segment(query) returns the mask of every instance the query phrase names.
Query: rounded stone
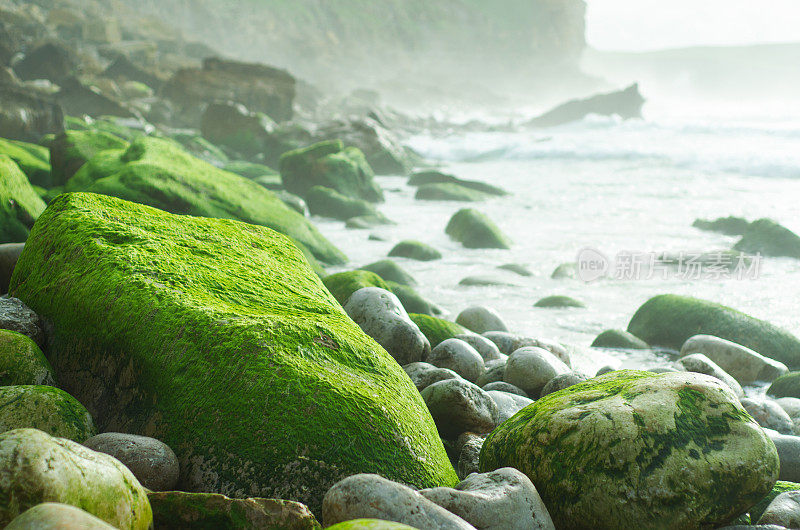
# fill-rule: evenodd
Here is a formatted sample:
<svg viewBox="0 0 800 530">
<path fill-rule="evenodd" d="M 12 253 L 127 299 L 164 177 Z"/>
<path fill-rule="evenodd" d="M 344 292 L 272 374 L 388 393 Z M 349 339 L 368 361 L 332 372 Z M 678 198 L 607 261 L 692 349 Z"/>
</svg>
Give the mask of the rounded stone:
<svg viewBox="0 0 800 530">
<path fill-rule="evenodd" d="M 426 362 L 416 362 L 403 366 L 404 371 L 408 374 L 412 381 L 420 392 L 425 388 L 434 383 L 441 381 L 460 378 L 459 374 L 450 369 L 437 367 Z"/>
<path fill-rule="evenodd" d="M 509 356 L 503 380 L 520 388 L 530 396 L 538 397 L 541 391 L 550 380 L 559 375 L 569 373 L 570 368 L 548 351 L 538 347 L 525 347 L 517 350 Z"/>
<path fill-rule="evenodd" d="M 771 400 L 765 399 L 759 400 L 741 397 L 740 401 L 742 405 L 758 424 L 765 428 L 774 430 L 782 434 L 786 434 L 790 435 L 794 434 L 794 423 L 791 418 L 779 404 Z"/>
<path fill-rule="evenodd" d="M 584 308 L 586 307 L 584 303 L 571 297 L 563 295 L 552 295 L 538 300 L 534 305 L 534 307 L 541 308 Z"/>
<path fill-rule="evenodd" d="M 55 437 L 63 438 L 80 443 L 97 433 L 92 417 L 85 407 L 72 396 L 63 390 L 51 386 L 35 385 L 0 386 L 0 432 L 10 431 L 25 428 L 37 429 Z"/>
<path fill-rule="evenodd" d="M 749 348 L 725 339 L 709 335 L 695 335 L 687 340 L 681 347 L 681 356 L 696 353 L 702 353 L 743 385 L 747 385 L 756 381 L 772 381 L 789 371 L 783 363 L 766 357 Z"/>
<path fill-rule="evenodd" d="M 480 355 L 474 348 L 465 342 L 459 339 L 451 338 L 443 341 L 433 349 L 427 357 L 426 361 L 435 366 L 452 370 L 465 379 L 474 383 L 483 373 L 485 369 L 483 358 Z"/>
<path fill-rule="evenodd" d="M 534 402 L 530 398 L 507 392 L 494 390 L 491 390 L 486 392 L 495 403 L 498 409 L 499 417 L 498 423 L 503 423 L 524 408 Z"/>
<path fill-rule="evenodd" d="M 590 347 L 613 349 L 649 349 L 648 344 L 632 334 L 624 330 L 610 329 L 599 334 L 592 343 Z"/>
<path fill-rule="evenodd" d="M 569 366 L 571 364 L 569 352 L 564 345 L 548 340 L 522 336 L 505 332 L 487 332 L 482 335 L 496 344 L 500 352 L 504 354 L 509 355 L 518 349 L 525 347 L 537 347 L 547 350 Z"/>
<path fill-rule="evenodd" d="M 509 383 L 502 381 L 494 381 L 496 382 L 489 383 L 482 387 L 486 391 L 498 391 L 505 392 L 518 395 L 523 397 L 528 398 L 528 395 L 521 389 Z"/>
<path fill-rule="evenodd" d="M 458 456 L 457 468 L 458 476 L 462 480 L 471 474 L 479 472 L 479 463 L 480 451 L 485 440 L 485 436 L 479 436 L 472 433 L 463 433 L 458 439 L 456 448 Z"/>
<path fill-rule="evenodd" d="M 23 385 L 55 385 L 55 381 L 50 364 L 35 342 L 29 337 L 17 332 L 4 329 L 0 329 L 0 386 Z"/>
<path fill-rule="evenodd" d="M 136 477 L 142 485 L 153 491 L 166 491 L 174 489 L 179 477 L 179 464 L 176 456 L 172 449 L 162 442 L 153 438 L 123 433 L 106 432 L 95 436 L 85 441 L 83 445 L 93 450 L 112 456 L 124 464 Z"/>
<path fill-rule="evenodd" d="M 780 462 L 780 467 L 778 480 L 793 482 L 800 482 L 800 436 L 789 435 L 785 435 L 771 429 L 763 429 L 767 434 L 774 444 L 778 454 Z"/>
<path fill-rule="evenodd" d="M 508 331 L 507 327 L 500 316 L 494 309 L 483 306 L 474 306 L 466 309 L 461 312 L 456 319 L 457 323 L 474 332 L 480 334 L 489 331 Z"/>
<path fill-rule="evenodd" d="M 506 360 L 507 356 L 501 353 L 495 343 L 486 338 L 481 335 L 475 334 L 459 334 L 454 337 L 467 343 L 477 350 L 485 362 L 501 359 Z"/>
<path fill-rule="evenodd" d="M 41 324 L 40 317 L 31 309 L 20 300 L 16 298 L 10 298 L 0 297 L 0 329 L 5 329 L 18 332 L 32 339 L 40 348 L 44 346 L 45 339 Z"/>
<path fill-rule="evenodd" d="M 485 372 L 480 376 L 476 382 L 478 386 L 483 387 L 493 382 L 502 382 L 504 377 L 507 361 L 506 359 L 499 359 L 497 360 L 489 361 L 485 363 Z"/>
<path fill-rule="evenodd" d="M 420 393 L 432 416 L 442 438 L 452 440 L 464 432 L 483 433 L 489 432 L 498 425 L 499 413 L 496 404 L 488 394 L 476 385 L 462 379 L 451 379 L 431 384 Z"/>
<path fill-rule="evenodd" d="M 72 505 L 50 502 L 46 502 L 37 505 L 27 510 L 18 516 L 7 526 L 5 530 L 115 530 L 115 527 L 96 517 Z"/>
<path fill-rule="evenodd" d="M 571 372 L 559 375 L 558 375 L 553 378 L 545 385 L 540 394 L 540 398 L 547 395 L 567 388 L 576 384 L 584 382 L 588 379 L 586 375 L 576 372 Z"/>
<path fill-rule="evenodd" d="M 736 379 L 730 375 L 705 355 L 700 353 L 695 353 L 684 356 L 678 359 L 677 363 L 686 371 L 705 374 L 717 378 L 730 387 L 733 392 L 740 398 L 744 395 L 743 389 Z"/>
<path fill-rule="evenodd" d="M 789 529 L 794 528 L 800 528 L 800 491 L 788 491 L 780 494 L 770 503 L 758 521 L 759 525 L 771 524 Z"/>
</svg>

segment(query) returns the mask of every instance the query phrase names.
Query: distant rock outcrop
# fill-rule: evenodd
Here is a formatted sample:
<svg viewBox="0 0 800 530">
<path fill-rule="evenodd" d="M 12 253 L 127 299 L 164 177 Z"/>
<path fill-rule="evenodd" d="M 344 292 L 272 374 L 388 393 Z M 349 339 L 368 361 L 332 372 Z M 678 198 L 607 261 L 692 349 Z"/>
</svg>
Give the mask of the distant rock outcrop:
<svg viewBox="0 0 800 530">
<path fill-rule="evenodd" d="M 646 101 L 639 91 L 638 82 L 623 90 L 604 94 L 600 94 L 584 99 L 571 100 L 558 106 L 528 122 L 528 125 L 536 127 L 550 127 L 580 120 L 591 114 L 610 116 L 617 115 L 624 119 L 642 118 L 641 110 L 643 105 Z"/>
</svg>

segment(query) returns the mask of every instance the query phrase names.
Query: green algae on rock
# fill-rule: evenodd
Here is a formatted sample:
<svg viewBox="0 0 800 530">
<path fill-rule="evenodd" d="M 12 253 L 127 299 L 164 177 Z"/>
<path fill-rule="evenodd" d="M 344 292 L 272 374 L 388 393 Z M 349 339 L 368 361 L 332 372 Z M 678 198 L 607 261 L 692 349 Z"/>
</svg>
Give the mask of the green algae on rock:
<svg viewBox="0 0 800 530">
<path fill-rule="evenodd" d="M 7 243 L 18 243 L 23 242 L 27 239 L 29 232 L 35 221 L 45 208 L 45 204 L 33 188 L 25 175 L 11 158 L 6 155 L 0 155 L 0 244 Z"/>
<path fill-rule="evenodd" d="M 744 232 L 740 241 L 736 243 L 733 249 L 753 254 L 758 253 L 769 256 L 786 256 L 800 259 L 800 236 L 781 225 L 769 219 L 760 219 L 751 223 Z"/>
<path fill-rule="evenodd" d="M 396 295 L 407 312 L 411 313 L 415 313 L 433 316 L 443 314 L 442 309 L 437 306 L 432 302 L 421 295 L 412 287 L 394 282 L 388 281 L 389 290 Z"/>
<path fill-rule="evenodd" d="M 23 385 L 54 385 L 55 381 L 49 363 L 36 343 L 27 336 L 12 330 L 0 329 L 0 386 Z"/>
<path fill-rule="evenodd" d="M 357 519 L 353 520 L 342 522 L 336 524 L 328 527 L 328 530 L 417 530 L 416 528 L 400 523 L 390 521 L 375 519 Z"/>
<path fill-rule="evenodd" d="M 511 247 L 511 242 L 487 216 L 473 209 L 462 209 L 452 216 L 445 230 L 446 234 L 455 240 L 460 242 L 467 248 L 492 248 L 507 249 Z"/>
<path fill-rule="evenodd" d="M 67 184 L 66 191 L 85 191 L 107 195 L 155 207 L 173 213 L 237 220 L 268 227 L 288 236 L 322 262 L 336 264 L 346 261 L 345 256 L 318 232 L 315 226 L 300 214 L 288 207 L 270 191 L 247 179 L 219 169 L 188 154 L 172 141 L 154 138 L 142 138 L 134 141 L 127 150 L 110 150 L 101 152 L 84 165 Z"/>
<path fill-rule="evenodd" d="M 614 349 L 648 349 L 649 345 L 634 335 L 624 330 L 610 329 L 599 334 L 592 343 L 590 347 Z"/>
<path fill-rule="evenodd" d="M 409 317 L 419 328 L 431 344 L 431 348 L 435 348 L 439 344 L 445 340 L 451 338 L 464 334 L 470 334 L 471 332 L 462 326 L 456 323 L 429 315 L 410 313 Z"/>
<path fill-rule="evenodd" d="M 129 143 L 115 135 L 107 132 L 90 129 L 82 131 L 68 130 L 56 136 L 50 144 L 50 158 L 52 166 L 51 186 L 63 186 L 89 160 L 102 151 L 127 149 Z"/>
<path fill-rule="evenodd" d="M 429 245 L 418 241 L 410 240 L 405 240 L 396 244 L 390 251 L 388 257 L 403 257 L 419 261 L 434 261 L 442 258 L 441 252 Z"/>
<path fill-rule="evenodd" d="M 773 381 L 767 390 L 767 394 L 775 398 L 788 397 L 800 398 L 800 371 L 793 371 L 780 376 Z"/>
<path fill-rule="evenodd" d="M 361 199 L 371 202 L 380 202 L 384 199 L 382 191 L 374 180 L 374 174 L 361 151 L 353 147 L 344 148 L 343 143 L 337 140 L 318 143 L 308 147 L 284 153 L 280 159 L 280 172 L 285 188 L 289 191 L 304 197 L 313 186 L 321 186 L 330 188 L 347 197 Z"/>
<path fill-rule="evenodd" d="M 205 530 L 252 530 L 273 529 L 314 530 L 322 528 L 306 505 L 297 502 L 275 499 L 252 498 L 240 499 L 232 499 L 220 494 L 206 493 L 192 493 L 177 491 L 149 492 L 148 497 L 153 513 L 153 520 L 155 529 Z"/>
<path fill-rule="evenodd" d="M 558 528 L 709 528 L 722 526 L 763 498 L 777 481 L 779 465 L 776 447 L 724 384 L 709 376 L 690 373 L 655 374 L 635 371 L 612 372 L 546 396 L 518 412 L 489 435 L 480 454 L 480 470 L 484 472 L 507 466 L 519 468 L 534 482 Z"/>
<path fill-rule="evenodd" d="M 18 429 L 0 434 L 0 469 L 4 469 L 0 481 L 0 525 L 4 526 L 21 513 L 43 502 L 53 502 L 71 505 L 81 509 L 121 530 L 148 530 L 152 523 L 152 514 L 146 491 L 127 468 L 111 456 L 96 452 L 70 440 L 54 437 L 35 429 Z"/>
<path fill-rule="evenodd" d="M 0 138 L 0 154 L 5 155 L 12 159 L 26 176 L 32 185 L 47 186 L 50 182 L 50 175 L 51 171 L 49 150 L 45 147 L 35 144 Z"/>
<path fill-rule="evenodd" d="M 423 400 L 406 374 L 384 350 L 351 321 L 288 238 L 266 228 L 227 220 L 173 215 L 145 206 L 99 195 L 76 193 L 59 196 L 38 221 L 13 274 L 11 292 L 53 325 L 48 355 L 62 387 L 83 401 L 101 428 L 155 437 L 171 446 L 181 462 L 180 490 L 298 500 L 318 510 L 325 491 L 344 476 L 370 471 L 422 488 L 458 482 Z"/>
<path fill-rule="evenodd" d="M 83 405 L 65 391 L 51 386 L 30 385 L 0 386 L 0 433 L 22 428 L 30 428 L 37 429 L 55 437 L 68 439 L 80 444 L 97 433 L 92 417 Z"/>
<path fill-rule="evenodd" d="M 328 290 L 334 297 L 340 305 L 344 306 L 348 298 L 357 290 L 367 287 L 377 287 L 391 291 L 387 283 L 374 273 L 362 270 L 354 270 L 334 274 L 327 276 L 323 279 L 323 283 Z"/>
<path fill-rule="evenodd" d="M 700 334 L 716 336 L 752 349 L 760 354 L 784 363 L 789 369 L 800 369 L 800 340 L 787 331 L 761 320 L 752 317 L 728 307 L 711 302 L 689 297 L 674 295 L 658 295 L 649 300 L 639 308 L 632 318 L 628 326 L 628 331 L 651 345 L 666 347 L 679 350 L 685 341 L 691 337 Z"/>
<path fill-rule="evenodd" d="M 551 296 L 545 297 L 537 301 L 534 305 L 534 307 L 543 308 L 584 308 L 586 307 L 584 303 L 571 297 L 563 295 L 553 295 Z"/>
<path fill-rule="evenodd" d="M 49 502 L 44 502 L 29 509 L 19 515 L 7 526 L 5 530 L 117 530 L 113 526 L 79 508 L 65 504 Z"/>
<path fill-rule="evenodd" d="M 388 259 L 384 259 L 361 267 L 361 269 L 373 272 L 380 276 L 384 280 L 398 283 L 403 285 L 412 286 L 416 285 L 417 283 L 413 276 L 402 268 L 396 261 Z"/>
<path fill-rule="evenodd" d="M 372 204 L 362 199 L 352 198 L 346 196 L 332 189 L 321 186 L 314 186 L 307 191 L 305 199 L 311 214 L 320 216 L 333 218 L 345 221 L 354 217 L 360 217 L 367 216 L 377 218 L 384 217 L 375 208 Z M 388 224 L 388 220 L 384 218 L 384 224 Z"/>
<path fill-rule="evenodd" d="M 415 194 L 415 199 L 419 200 L 434 201 L 474 202 L 480 202 L 490 198 L 489 194 L 466 187 L 456 183 L 451 182 L 447 183 L 439 183 L 425 184 L 420 186 Z"/>
</svg>

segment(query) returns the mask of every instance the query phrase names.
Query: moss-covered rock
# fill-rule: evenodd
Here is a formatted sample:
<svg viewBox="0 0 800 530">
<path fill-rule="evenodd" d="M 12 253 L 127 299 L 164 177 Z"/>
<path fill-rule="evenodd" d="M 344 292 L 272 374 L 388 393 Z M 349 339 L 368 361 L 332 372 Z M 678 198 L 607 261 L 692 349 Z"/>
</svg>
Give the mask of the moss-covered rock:
<svg viewBox="0 0 800 530">
<path fill-rule="evenodd" d="M 372 204 L 364 200 L 345 196 L 332 189 L 320 186 L 313 186 L 307 193 L 305 199 L 311 214 L 320 216 L 333 218 L 345 221 L 353 217 L 366 216 L 378 218 L 383 217 L 375 208 Z"/>
<path fill-rule="evenodd" d="M 539 308 L 584 308 L 585 304 L 582 302 L 566 295 L 553 295 L 542 298 L 533 305 Z"/>
<path fill-rule="evenodd" d="M 631 333 L 624 330 L 610 329 L 599 334 L 592 343 L 591 347 L 615 349 L 648 349 L 649 345 Z"/>
<path fill-rule="evenodd" d="M 434 261 L 442 258 L 441 252 L 429 245 L 418 241 L 410 240 L 406 240 L 398 243 L 392 248 L 388 255 L 390 257 L 402 257 L 419 261 Z"/>
<path fill-rule="evenodd" d="M 416 280 L 409 273 L 393 260 L 388 259 L 384 259 L 361 267 L 362 270 L 367 270 L 377 274 L 386 281 L 396 282 L 403 285 L 412 286 L 417 284 Z"/>
<path fill-rule="evenodd" d="M 70 440 L 54 437 L 35 429 L 17 429 L 0 434 L 0 468 L 3 472 L 0 482 L 0 525 L 4 526 L 21 513 L 43 502 L 55 502 L 75 506 L 95 516 L 121 530 L 146 530 L 152 525 L 152 513 L 145 490 L 130 471 L 122 464 L 111 456 L 96 452 Z"/>
<path fill-rule="evenodd" d="M 777 481 L 771 491 L 762 499 L 760 501 L 750 508 L 749 512 L 751 521 L 757 522 L 761 517 L 768 506 L 776 497 L 782 493 L 789 491 L 800 491 L 800 484 L 786 481 Z"/>
<path fill-rule="evenodd" d="M 266 165 L 254 163 L 246 161 L 233 161 L 223 166 L 223 170 L 237 174 L 248 179 L 255 180 L 261 177 L 268 177 L 273 178 L 277 177 L 277 181 L 280 182 L 280 176 L 278 172 Z"/>
<path fill-rule="evenodd" d="M 393 222 L 387 219 L 384 215 L 379 213 L 378 215 L 372 215 L 352 217 L 346 220 L 345 227 L 349 229 L 366 229 L 388 224 L 394 224 Z"/>
<path fill-rule="evenodd" d="M 50 365 L 38 346 L 32 339 L 18 332 L 0 328 L 0 386 L 21 385 L 54 385 L 55 382 Z"/>
<path fill-rule="evenodd" d="M 286 189 L 304 197 L 313 186 L 321 186 L 333 189 L 345 196 L 373 202 L 383 201 L 383 192 L 374 180 L 374 174 L 360 150 L 352 147 L 344 148 L 341 141 L 329 141 L 316 144 L 309 147 L 284 153 L 280 159 L 280 173 Z"/>
<path fill-rule="evenodd" d="M 123 150 L 129 146 L 128 142 L 110 133 L 91 129 L 82 131 L 68 130 L 56 136 L 50 145 L 50 158 L 52 166 L 52 178 L 49 186 L 62 186 L 88 161 L 100 152 L 112 149 Z"/>
<path fill-rule="evenodd" d="M 800 398 L 800 371 L 793 371 L 780 376 L 773 381 L 767 391 L 767 394 L 776 398 L 789 397 Z"/>
<path fill-rule="evenodd" d="M 718 232 L 727 235 L 743 235 L 751 223 L 743 218 L 732 216 L 722 218 L 718 218 L 714 220 L 701 219 L 697 219 L 693 222 L 692 226 L 702 230 Z"/>
<path fill-rule="evenodd" d="M 782 256 L 800 258 L 800 236 L 781 225 L 769 219 L 760 219 L 750 224 L 745 231 L 740 241 L 736 243 L 733 249 L 753 254 L 758 253 L 769 256 Z"/>
<path fill-rule="evenodd" d="M 316 227 L 301 215 L 288 207 L 272 193 L 252 181 L 217 168 L 190 155 L 168 140 L 152 138 L 143 138 L 133 142 L 127 150 L 112 150 L 101 152 L 81 168 L 66 186 L 66 191 L 88 191 L 112 196 L 155 207 L 173 213 L 240 220 L 253 224 L 265 226 L 287 235 L 321 261 L 333 264 L 345 262 L 345 256 L 320 234 Z"/>
<path fill-rule="evenodd" d="M 800 369 L 800 340 L 788 332 L 769 323 L 749 316 L 731 308 L 700 299 L 675 295 L 658 295 L 649 300 L 639 308 L 630 321 L 628 331 L 651 345 L 661 346 L 679 350 L 685 341 L 691 337 L 700 334 L 716 336 L 745 346 L 763 355 L 784 363 L 791 369 Z"/>
<path fill-rule="evenodd" d="M 480 192 L 487 195 L 500 196 L 509 195 L 506 191 L 501 188 L 479 181 L 464 180 L 448 174 L 433 170 L 419 171 L 410 177 L 408 183 L 411 186 L 419 187 L 430 184 L 445 184 L 450 183 L 459 185 L 461 188 L 465 188 Z"/>
<path fill-rule="evenodd" d="M 425 184 L 420 186 L 415 194 L 415 199 L 419 200 L 436 201 L 477 202 L 482 202 L 491 196 L 483 192 L 468 188 L 459 184 L 450 182 L 451 183 L 443 183 Z"/>
<path fill-rule="evenodd" d="M 438 344 L 447 339 L 453 338 L 459 335 L 472 333 L 462 326 L 454 322 L 431 316 L 422 314 L 410 313 L 409 315 L 411 319 L 419 328 L 429 341 L 433 350 Z"/>
<path fill-rule="evenodd" d="M 46 502 L 37 505 L 27 510 L 18 516 L 5 528 L 9 530 L 115 530 L 115 528 L 102 520 L 76 507 L 59 503 Z"/>
<path fill-rule="evenodd" d="M 445 231 L 451 238 L 462 243 L 467 248 L 494 248 L 507 249 L 511 247 L 511 242 L 488 217 L 474 209 L 462 209 L 452 216 Z"/>
<path fill-rule="evenodd" d="M 400 523 L 376 519 L 357 519 L 343 522 L 328 527 L 329 530 L 417 530 L 416 528 Z"/>
<path fill-rule="evenodd" d="M 81 443 L 97 433 L 91 416 L 81 403 L 64 391 L 51 386 L 28 385 L 0 386 L 0 432 L 23 428 L 37 429 L 53 436 Z"/>
<path fill-rule="evenodd" d="M 190 154 L 206 162 L 218 167 L 227 163 L 230 161 L 228 155 L 220 148 L 201 136 L 195 134 L 179 132 L 170 135 L 170 138 L 175 141 Z"/>
<path fill-rule="evenodd" d="M 370 470 L 422 488 L 458 481 L 430 416 L 412 382 L 392 358 L 351 321 L 288 238 L 266 228 L 226 220 L 177 216 L 140 205 L 94 194 L 64 194 L 53 202 L 36 225 L 15 270 L 10 291 L 52 324 L 48 357 L 62 386 L 85 403 L 101 428 L 155 437 L 172 447 L 181 462 L 180 490 L 213 491 L 232 496 L 275 497 L 301 501 L 317 510 L 325 491 L 340 478 Z"/>
<path fill-rule="evenodd" d="M 387 290 L 391 290 L 385 281 L 373 272 L 362 270 L 354 270 L 334 274 L 327 276 L 323 279 L 323 283 L 328 290 L 334 297 L 340 305 L 344 306 L 348 298 L 357 290 L 367 287 L 377 287 Z"/>
<path fill-rule="evenodd" d="M 192 493 L 176 491 L 150 492 L 148 496 L 152 508 L 154 525 L 156 529 L 193 530 L 250 530 L 273 529 L 312 530 L 322 528 L 306 505 L 291 501 L 259 498 L 232 499 L 220 494 L 206 493 Z"/>
<path fill-rule="evenodd" d="M 11 158 L 5 155 L 0 155 L 0 244 L 24 242 L 27 238 L 30 229 L 39 215 L 45 208 L 45 204 L 32 187 L 26 176 Z"/>
<path fill-rule="evenodd" d="M 45 186 L 49 185 L 51 168 L 50 169 L 49 150 L 45 147 L 34 144 L 0 138 L 0 155 L 5 155 L 12 159 L 26 176 L 32 185 Z"/>
<path fill-rule="evenodd" d="M 409 286 L 389 281 L 387 283 L 390 289 L 398 298 L 408 313 L 415 313 L 433 316 L 442 314 L 442 310 L 432 302 L 425 298 L 414 289 Z"/>
<path fill-rule="evenodd" d="M 483 444 L 479 462 L 482 472 L 510 466 L 524 472 L 534 483 L 558 528 L 712 528 L 722 526 L 764 497 L 776 483 L 779 468 L 778 455 L 773 443 L 724 384 L 709 376 L 690 373 L 653 374 L 648 372 L 622 371 L 610 373 L 545 396 L 524 409 L 495 429 Z"/>
</svg>

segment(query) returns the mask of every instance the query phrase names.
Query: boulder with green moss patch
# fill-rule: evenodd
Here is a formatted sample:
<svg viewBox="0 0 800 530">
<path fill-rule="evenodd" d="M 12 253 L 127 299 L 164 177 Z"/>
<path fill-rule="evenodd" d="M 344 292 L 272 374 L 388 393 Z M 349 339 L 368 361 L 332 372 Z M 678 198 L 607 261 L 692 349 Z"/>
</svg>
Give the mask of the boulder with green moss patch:
<svg viewBox="0 0 800 530">
<path fill-rule="evenodd" d="M 437 306 L 432 302 L 421 295 L 412 287 L 394 282 L 388 281 L 389 290 L 395 294 L 398 298 L 407 312 L 428 315 L 432 316 L 439 315 L 443 313 L 442 309 Z"/>
<path fill-rule="evenodd" d="M 0 244 L 24 242 L 28 238 L 29 231 L 35 221 L 45 208 L 45 204 L 32 187 L 26 176 L 12 159 L 5 155 L 0 155 Z"/>
<path fill-rule="evenodd" d="M 328 527 L 328 530 L 417 530 L 416 528 L 400 523 L 376 519 L 356 519 L 354 520 L 342 522 Z"/>
<path fill-rule="evenodd" d="M 412 313 L 409 315 L 411 319 L 419 328 L 429 341 L 432 349 L 443 341 L 464 334 L 472 333 L 462 326 L 454 322 L 428 315 Z"/>
<path fill-rule="evenodd" d="M 697 219 L 693 222 L 692 226 L 702 230 L 718 232 L 727 235 L 743 235 L 751 223 L 743 218 L 733 216 L 723 217 L 712 220 L 706 219 Z"/>
<path fill-rule="evenodd" d="M 64 391 L 51 386 L 28 385 L 0 386 L 0 432 L 23 428 L 34 428 L 56 437 L 68 439 L 80 443 L 93 436 L 97 433 L 91 416 L 81 403 Z"/>
<path fill-rule="evenodd" d="M 383 217 L 375 208 L 372 204 L 362 199 L 352 198 L 346 196 L 330 188 L 319 186 L 315 186 L 308 190 L 305 199 L 311 214 L 337 219 L 345 221 L 354 217 L 368 216 L 378 218 Z M 389 222 L 384 218 L 384 224 Z"/>
<path fill-rule="evenodd" d="M 800 398 L 800 371 L 793 371 L 780 376 L 773 381 L 767 391 L 767 394 L 776 398 L 787 397 Z"/>
<path fill-rule="evenodd" d="M 765 356 L 782 362 L 790 369 L 800 369 L 800 340 L 788 332 L 769 323 L 749 316 L 733 309 L 708 301 L 677 295 L 658 295 L 649 300 L 639 308 L 630 321 L 628 331 L 651 345 L 661 346 L 679 350 L 690 337 L 700 334 L 719 337 L 747 347 Z"/>
<path fill-rule="evenodd" d="M 418 172 L 411 176 L 408 181 L 408 185 L 419 187 L 431 184 L 456 184 L 461 187 L 476 191 L 487 195 L 502 196 L 508 195 L 508 192 L 496 186 L 483 182 L 460 179 L 452 175 L 443 173 L 435 170 L 427 170 Z"/>
<path fill-rule="evenodd" d="M 445 231 L 451 238 L 462 243 L 467 248 L 492 248 L 507 249 L 511 247 L 511 242 L 488 217 L 474 209 L 462 209 L 452 216 Z"/>
<path fill-rule="evenodd" d="M 129 146 L 128 142 L 111 133 L 91 129 L 82 131 L 68 130 L 56 136 L 50 145 L 50 158 L 52 166 L 52 175 L 51 186 L 62 186 L 88 161 L 100 152 L 112 149 L 124 150 Z"/>
<path fill-rule="evenodd" d="M 29 337 L 18 332 L 6 329 L 0 329 L 0 386 L 21 385 L 54 385 L 55 381 L 49 363 L 36 343 Z"/>
<path fill-rule="evenodd" d="M 377 287 L 387 290 L 391 290 L 387 284 L 375 273 L 363 270 L 354 270 L 333 274 L 325 277 L 323 280 L 324 285 L 342 306 L 346 303 L 347 299 L 357 290 L 367 287 Z"/>
<path fill-rule="evenodd" d="M 345 256 L 318 232 L 315 226 L 301 215 L 288 207 L 272 193 L 250 180 L 219 169 L 188 154 L 172 141 L 154 138 L 142 138 L 133 142 L 128 149 L 103 151 L 86 163 L 67 184 L 66 191 L 86 191 L 108 195 L 151 206 L 173 213 L 238 220 L 271 228 L 290 237 L 319 260 L 333 264 L 345 262 Z"/>
<path fill-rule="evenodd" d="M 152 525 L 152 513 L 145 490 L 130 471 L 113 457 L 93 451 L 79 444 L 66 439 L 54 437 L 35 429 L 18 429 L 0 434 L 0 467 L 3 471 L 0 481 L 0 525 L 4 526 L 21 513 L 44 502 L 55 502 L 77 507 L 121 530 L 147 530 Z"/>
<path fill-rule="evenodd" d="M 0 154 L 5 155 L 12 159 L 26 176 L 32 185 L 45 186 L 49 186 L 51 171 L 49 150 L 45 147 L 35 144 L 0 138 Z"/>
<path fill-rule="evenodd" d="M 53 201 L 37 224 L 15 270 L 10 291 L 52 324 L 48 357 L 62 386 L 90 409 L 101 429 L 153 436 L 171 446 L 181 463 L 180 490 L 298 500 L 317 510 L 325 490 L 343 477 L 370 470 L 419 487 L 454 484 L 457 479 L 430 416 L 412 382 L 392 358 L 350 320 L 289 239 L 267 228 L 227 220 L 178 216 L 137 204 L 95 194 L 66 194 Z"/>
<path fill-rule="evenodd" d="M 484 443 L 480 457 L 481 472 L 509 466 L 524 472 L 534 483 L 558 528 L 712 528 L 722 526 L 764 497 L 777 481 L 779 465 L 776 447 L 724 384 L 709 376 L 690 373 L 653 374 L 648 372 L 622 371 L 607 374 L 548 395 L 525 408 L 494 430 Z"/>
<path fill-rule="evenodd" d="M 418 200 L 435 201 L 475 202 L 480 202 L 485 200 L 491 196 L 486 193 L 466 187 L 456 183 L 450 182 L 446 183 L 434 183 L 421 185 L 417 190 L 414 198 Z"/>
<path fill-rule="evenodd" d="M 374 180 L 374 174 L 360 150 L 352 147 L 344 148 L 342 141 L 329 141 L 316 144 L 309 147 L 284 153 L 280 159 L 280 173 L 286 189 L 304 197 L 313 186 L 321 186 L 333 189 L 345 196 L 373 202 L 383 201 L 383 192 Z"/>
<path fill-rule="evenodd" d="M 48 502 L 37 505 L 27 510 L 15 518 L 5 529 L 9 530 L 116 530 L 113 526 L 79 508 L 65 504 Z"/>
<path fill-rule="evenodd" d="M 416 280 L 395 261 L 388 259 L 384 259 L 361 267 L 361 269 L 370 271 L 377 274 L 386 281 L 396 282 L 403 285 L 412 286 L 417 284 Z"/>
<path fill-rule="evenodd" d="M 768 506 L 776 497 L 782 493 L 789 491 L 800 491 L 800 484 L 786 481 L 777 481 L 773 488 L 766 496 L 748 510 L 752 521 L 758 521 L 761 517 Z"/>
<path fill-rule="evenodd" d="M 396 244 L 390 251 L 388 257 L 402 257 L 419 261 L 434 261 L 442 258 L 442 254 L 436 249 L 428 244 L 413 240 L 405 240 Z"/>
<path fill-rule="evenodd" d="M 741 240 L 735 244 L 733 249 L 753 254 L 758 253 L 769 256 L 780 256 L 800 258 L 800 236 L 783 226 L 769 219 L 760 219 L 750 224 L 744 232 Z"/>
<path fill-rule="evenodd" d="M 277 182 L 280 182 L 280 176 L 277 171 L 265 165 L 241 160 L 230 162 L 222 168 L 226 171 L 231 172 L 252 180 L 256 180 L 263 177 L 277 178 Z"/>
<path fill-rule="evenodd" d="M 543 308 L 584 308 L 586 307 L 584 303 L 571 297 L 564 295 L 553 295 L 542 298 L 534 304 L 534 307 Z"/>
<path fill-rule="evenodd" d="M 648 344 L 631 333 L 624 330 L 610 329 L 599 334 L 592 343 L 590 347 L 614 349 L 649 349 Z"/>
</svg>

